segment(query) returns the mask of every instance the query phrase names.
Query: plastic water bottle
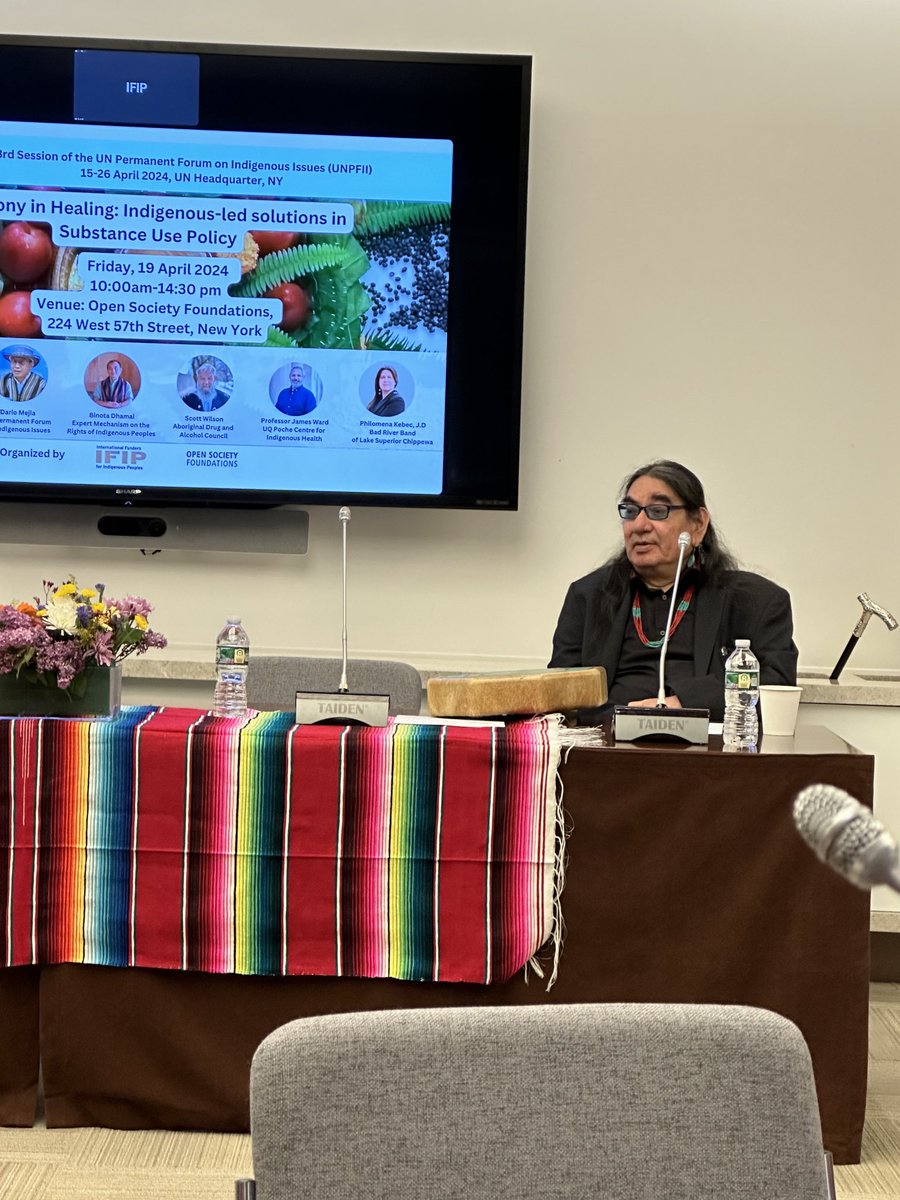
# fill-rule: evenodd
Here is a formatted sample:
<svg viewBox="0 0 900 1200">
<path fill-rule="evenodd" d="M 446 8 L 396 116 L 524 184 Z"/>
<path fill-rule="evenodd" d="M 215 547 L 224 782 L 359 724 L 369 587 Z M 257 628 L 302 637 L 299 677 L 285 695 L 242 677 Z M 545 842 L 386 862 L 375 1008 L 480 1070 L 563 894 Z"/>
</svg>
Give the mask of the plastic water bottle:
<svg viewBox="0 0 900 1200">
<path fill-rule="evenodd" d="M 217 717 L 244 717 L 247 711 L 247 697 L 246 680 L 249 662 L 249 638 L 241 623 L 241 617 L 226 617 L 226 624 L 216 639 L 216 680 L 214 696 L 214 712 Z"/>
<path fill-rule="evenodd" d="M 759 662 L 751 650 L 749 639 L 737 639 L 734 650 L 725 663 L 725 704 L 723 738 L 724 748 L 728 750 L 753 750 L 757 747 L 758 735 Z"/>
</svg>

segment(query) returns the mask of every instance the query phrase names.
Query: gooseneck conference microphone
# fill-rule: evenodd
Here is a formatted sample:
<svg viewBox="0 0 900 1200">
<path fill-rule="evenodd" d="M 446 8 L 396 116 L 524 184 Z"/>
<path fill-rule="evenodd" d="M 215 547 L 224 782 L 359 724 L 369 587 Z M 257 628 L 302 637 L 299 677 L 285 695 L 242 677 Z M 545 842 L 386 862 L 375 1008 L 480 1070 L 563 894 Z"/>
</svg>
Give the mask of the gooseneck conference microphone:
<svg viewBox="0 0 900 1200">
<path fill-rule="evenodd" d="M 341 673 L 337 691 L 333 693 L 297 691 L 295 701 L 295 719 L 300 724 L 326 724 L 386 726 L 389 715 L 390 699 L 389 695 L 350 693 L 348 682 L 348 608 L 347 527 L 351 517 L 351 509 L 342 505 L 337 513 L 342 527 L 342 584 Z"/>
<path fill-rule="evenodd" d="M 871 811 L 842 789 L 828 784 L 813 784 L 798 793 L 793 804 L 793 815 L 796 829 L 820 860 L 859 888 L 867 890 L 879 885 L 884 885 L 900 893 L 900 868 L 898 864 L 898 844 Z"/>
<path fill-rule="evenodd" d="M 348 659 L 348 643 L 347 570 L 347 527 L 352 515 L 349 506 L 341 506 L 338 514 L 342 527 L 342 635 L 341 639 L 342 649 L 342 668 L 338 692 L 347 693 L 349 689 L 347 677 Z"/>
<path fill-rule="evenodd" d="M 685 552 L 691 543 L 690 536 L 687 532 L 682 532 L 678 537 L 677 543 L 679 550 L 675 577 L 672 586 L 669 610 L 661 650 L 659 668 L 658 705 L 665 708 L 665 661 L 672 628 L 672 624 Z"/>
<path fill-rule="evenodd" d="M 685 552 L 691 545 L 690 535 L 683 531 L 678 537 L 679 552 L 673 584 L 667 621 L 660 652 L 657 708 L 646 708 L 617 705 L 614 711 L 614 736 L 616 741 L 653 741 L 680 742 L 703 745 L 709 741 L 709 709 L 670 709 L 665 702 L 665 661 L 670 636 Z"/>
</svg>

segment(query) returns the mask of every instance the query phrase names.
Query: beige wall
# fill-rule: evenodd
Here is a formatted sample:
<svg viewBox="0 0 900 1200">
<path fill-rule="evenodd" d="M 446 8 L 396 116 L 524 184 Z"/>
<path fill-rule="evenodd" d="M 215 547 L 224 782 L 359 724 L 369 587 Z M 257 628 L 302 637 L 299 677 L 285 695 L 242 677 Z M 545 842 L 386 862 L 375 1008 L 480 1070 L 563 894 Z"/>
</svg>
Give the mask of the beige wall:
<svg viewBox="0 0 900 1200">
<path fill-rule="evenodd" d="M 481 658 L 483 666 L 545 661 L 565 585 L 603 559 L 618 537 L 612 503 L 622 474 L 650 456 L 682 458 L 703 477 L 719 527 L 741 559 L 791 588 L 803 664 L 832 666 L 856 621 L 860 589 L 900 615 L 900 562 L 896 500 L 900 172 L 900 5 L 886 0 L 520 0 L 516 4 L 463 0 L 433 6 L 407 0 L 299 5 L 282 0 L 190 6 L 171 0 L 138 6 L 107 0 L 44 0 L 39 9 L 19 3 L 5 13 L 5 31 L 309 45 L 532 53 L 534 63 L 521 498 L 517 514 L 403 512 L 356 508 L 352 524 L 351 649 L 405 656 L 425 667 Z M 149 596 L 178 653 L 207 652 L 226 611 L 241 611 L 256 648 L 332 652 L 339 647 L 339 525 L 335 508 L 312 510 L 310 554 L 302 558 L 125 552 L 3 547 L 2 596 L 27 597 L 44 577 L 66 575 Z M 872 622 L 853 664 L 900 668 L 900 637 Z"/>
</svg>

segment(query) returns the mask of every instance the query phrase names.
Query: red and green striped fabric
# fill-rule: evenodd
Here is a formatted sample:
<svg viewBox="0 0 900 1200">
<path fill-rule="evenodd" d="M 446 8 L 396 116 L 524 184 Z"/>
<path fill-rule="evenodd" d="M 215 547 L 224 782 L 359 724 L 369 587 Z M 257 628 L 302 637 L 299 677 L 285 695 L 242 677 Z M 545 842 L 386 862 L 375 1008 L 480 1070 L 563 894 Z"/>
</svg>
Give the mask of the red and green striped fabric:
<svg viewBox="0 0 900 1200">
<path fill-rule="evenodd" d="M 11 965 L 71 962 L 251 974 L 314 974 L 479 982 L 503 981 L 525 965 L 551 933 L 558 728 L 542 719 L 493 728 L 392 725 L 385 729 L 295 726 L 289 714 L 264 713 L 239 722 L 185 709 L 126 708 L 115 721 L 1 720 L 0 738 L 0 962 Z"/>
</svg>

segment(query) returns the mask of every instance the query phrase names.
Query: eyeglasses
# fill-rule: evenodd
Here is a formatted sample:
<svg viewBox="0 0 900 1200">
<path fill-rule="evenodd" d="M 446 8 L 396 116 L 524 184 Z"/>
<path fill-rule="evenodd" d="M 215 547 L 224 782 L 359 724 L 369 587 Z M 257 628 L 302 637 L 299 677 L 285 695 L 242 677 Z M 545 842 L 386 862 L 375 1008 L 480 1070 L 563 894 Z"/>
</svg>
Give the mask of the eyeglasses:
<svg viewBox="0 0 900 1200">
<path fill-rule="evenodd" d="M 641 512 L 645 513 L 648 519 L 652 521 L 662 521 L 668 518 L 672 510 L 687 510 L 689 506 L 682 504 L 673 504 L 657 502 L 646 505 L 640 505 L 632 501 L 621 501 L 617 507 L 619 516 L 623 520 L 635 520 Z"/>
</svg>

